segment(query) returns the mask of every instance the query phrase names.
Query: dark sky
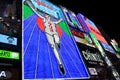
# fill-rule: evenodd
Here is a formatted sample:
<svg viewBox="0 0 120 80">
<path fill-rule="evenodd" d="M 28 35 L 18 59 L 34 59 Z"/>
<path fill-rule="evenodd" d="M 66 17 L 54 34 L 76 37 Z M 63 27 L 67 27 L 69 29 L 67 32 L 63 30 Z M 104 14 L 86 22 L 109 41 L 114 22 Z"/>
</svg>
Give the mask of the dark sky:
<svg viewBox="0 0 120 80">
<path fill-rule="evenodd" d="M 107 34 L 112 40 L 112 38 L 116 39 L 116 40 L 120 45 L 120 31 L 119 27 L 120 21 L 119 23 L 120 14 L 119 9 L 120 11 L 120 5 L 118 0 L 112 1 L 114 0 L 106 0 L 108 1 L 104 0 L 103 1 L 101 0 L 50 0 L 51 2 L 57 4 L 58 6 L 58 4 L 63 6 L 70 10 L 72 10 L 74 12 L 76 13 L 74 14 L 81 13 L 89 19 L 93 21 L 95 24 L 100 26 Z"/>
</svg>

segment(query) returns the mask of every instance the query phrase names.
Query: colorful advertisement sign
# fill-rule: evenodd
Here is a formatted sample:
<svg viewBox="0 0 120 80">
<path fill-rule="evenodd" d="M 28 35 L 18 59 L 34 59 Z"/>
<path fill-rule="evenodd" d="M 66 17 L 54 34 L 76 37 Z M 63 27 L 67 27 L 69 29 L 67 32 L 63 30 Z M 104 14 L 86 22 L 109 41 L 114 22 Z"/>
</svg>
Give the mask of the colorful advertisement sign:
<svg viewBox="0 0 120 80">
<path fill-rule="evenodd" d="M 59 14 L 58 16 L 59 13 L 57 13 L 59 9 L 60 8 L 56 8 L 58 7 L 54 5 L 46 0 L 28 0 L 32 2 L 33 5 L 34 3 L 35 8 L 39 10 L 40 12 L 44 12 L 48 14 L 57 18 L 59 18 Z M 23 1 L 25 2 L 27 0 Z"/>
<path fill-rule="evenodd" d="M 112 39 L 110 42 L 117 53 L 120 53 L 120 48 L 118 47 L 118 43 L 114 40 L 116 39 Z"/>
<path fill-rule="evenodd" d="M 94 27 L 86 21 L 87 22 L 85 22 L 88 27 L 92 33 L 96 36 L 97 40 L 98 40 L 105 43 L 105 44 L 109 44 L 107 42 L 98 29 Z"/>
<path fill-rule="evenodd" d="M 104 53 L 104 51 L 96 37 L 91 31 L 90 33 L 89 33 L 94 42 L 96 46 L 102 54 Z M 103 55 L 103 56 L 104 56 L 105 55 Z"/>
<path fill-rule="evenodd" d="M 13 45 L 17 46 L 17 38 L 5 35 L 1 34 L 0 35 L 0 43 L 3 43 Z"/>
<path fill-rule="evenodd" d="M 86 33 L 90 32 L 90 31 L 87 26 L 84 20 L 85 17 L 86 19 L 86 17 L 79 13 L 78 12 L 77 17 L 79 21 L 82 26 L 82 27 Z"/>
<path fill-rule="evenodd" d="M 95 46 L 92 40 L 89 35 L 82 32 L 80 32 L 75 30 L 71 30 L 71 34 L 72 33 L 75 40 L 75 41 L 89 46 L 94 47 L 95 47 Z"/>
<path fill-rule="evenodd" d="M 79 13 L 78 15 L 77 15 L 79 20 L 81 23 L 82 25 L 83 23 L 83 26 L 85 30 L 85 31 L 90 32 L 91 32 L 96 36 L 97 40 L 98 40 L 105 43 L 105 44 L 109 44 L 107 42 L 101 33 L 93 22 L 86 17 Z"/>
<path fill-rule="evenodd" d="M 71 11 L 63 7 L 62 8 L 63 12 L 68 23 L 70 27 L 71 27 L 78 30 L 83 31 L 84 31 L 82 28 L 82 27 L 77 18 L 74 12 Z"/>
<path fill-rule="evenodd" d="M 17 61 L 20 57 L 19 53 L 17 52 L 8 51 L 4 50 L 0 50 L 0 58 L 4 58 L 13 59 L 17 59 Z"/>
<path fill-rule="evenodd" d="M 103 47 L 106 51 L 108 51 L 112 53 L 115 53 L 114 49 L 109 45 L 104 43 L 105 42 L 100 42 Z"/>
<path fill-rule="evenodd" d="M 47 14 L 43 12 L 41 12 L 33 7 L 35 5 L 31 2 L 30 2 L 27 0 L 27 6 L 25 3 L 24 8 L 25 6 L 24 11 L 26 11 L 25 15 L 27 15 L 28 16 L 24 18 L 24 25 L 23 29 L 24 37 L 24 54 L 23 52 L 24 62 L 23 68 L 24 74 L 24 80 L 27 79 L 59 79 L 78 79 L 89 78 L 89 73 L 88 73 L 84 63 L 80 54 L 76 46 L 69 29 L 67 23 L 66 23 L 61 10 L 59 8 L 58 12 L 61 17 L 62 18 L 57 18 Z M 31 8 L 31 13 L 28 13 L 27 10 L 30 10 Z M 46 3 L 48 6 L 50 5 Z"/>
<path fill-rule="evenodd" d="M 81 25 L 78 20 L 75 14 L 71 11 L 63 7 L 62 8 L 62 9 L 67 21 L 72 34 L 73 35 L 76 42 L 79 42 L 87 45 L 90 46 L 94 47 L 93 43 L 89 35 L 83 32 L 85 31 L 83 30 Z"/>
</svg>

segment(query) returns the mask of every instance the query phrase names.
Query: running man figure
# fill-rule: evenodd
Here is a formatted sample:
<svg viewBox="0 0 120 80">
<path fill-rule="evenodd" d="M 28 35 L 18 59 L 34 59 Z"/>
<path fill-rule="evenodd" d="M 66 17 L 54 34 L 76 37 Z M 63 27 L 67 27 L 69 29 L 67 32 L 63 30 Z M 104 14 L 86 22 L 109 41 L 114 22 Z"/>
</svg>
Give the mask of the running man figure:
<svg viewBox="0 0 120 80">
<path fill-rule="evenodd" d="M 27 5 L 31 7 L 34 12 L 41 18 L 42 18 L 42 19 L 44 23 L 45 31 L 44 29 L 46 37 L 53 50 L 55 56 L 58 62 L 60 71 L 62 74 L 66 74 L 65 73 L 62 61 L 61 60 L 59 52 L 60 46 L 60 37 L 56 29 L 56 24 L 60 23 L 62 20 L 62 19 L 57 20 L 59 21 L 52 21 L 50 15 L 49 15 L 45 13 L 45 16 L 44 17 L 40 15 L 38 9 L 34 7 L 34 6 L 30 0 L 26 0 Z"/>
</svg>

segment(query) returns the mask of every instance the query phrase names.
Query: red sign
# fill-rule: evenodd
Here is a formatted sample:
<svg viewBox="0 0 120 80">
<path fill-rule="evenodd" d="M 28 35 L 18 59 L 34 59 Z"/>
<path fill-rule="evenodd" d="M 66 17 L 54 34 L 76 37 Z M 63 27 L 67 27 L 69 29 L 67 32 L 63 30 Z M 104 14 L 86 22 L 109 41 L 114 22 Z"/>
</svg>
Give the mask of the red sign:
<svg viewBox="0 0 120 80">
<path fill-rule="evenodd" d="M 84 36 L 84 34 L 82 32 L 76 31 L 72 29 L 71 30 L 72 34 L 78 37 L 83 38 Z"/>
<path fill-rule="evenodd" d="M 107 44 L 109 44 L 107 42 L 98 29 L 93 26 L 87 22 L 85 21 L 86 24 L 91 32 L 95 35 L 98 40 L 103 42 Z"/>
</svg>

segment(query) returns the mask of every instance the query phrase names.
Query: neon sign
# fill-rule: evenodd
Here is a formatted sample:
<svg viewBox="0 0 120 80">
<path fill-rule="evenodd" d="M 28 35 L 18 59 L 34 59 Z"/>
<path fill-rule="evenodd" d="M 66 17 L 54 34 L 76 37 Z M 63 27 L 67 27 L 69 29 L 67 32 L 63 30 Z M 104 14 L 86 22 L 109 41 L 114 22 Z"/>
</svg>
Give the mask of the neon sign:
<svg viewBox="0 0 120 80">
<path fill-rule="evenodd" d="M 57 18 L 59 18 L 58 11 L 60 9 L 51 3 L 47 1 L 43 0 L 31 0 L 31 1 L 37 9 L 41 10 L 42 13 L 42 11 Z"/>
<path fill-rule="evenodd" d="M 104 49 L 107 51 L 108 51 L 112 53 L 116 53 L 115 52 L 111 46 L 107 44 L 103 43 L 105 42 L 100 42 Z"/>
<path fill-rule="evenodd" d="M 0 42 L 3 43 L 14 45 L 17 45 L 17 38 L 5 35 L 1 34 L 0 35 Z"/>
<path fill-rule="evenodd" d="M 36 1 L 38 5 L 43 5 L 41 6 L 47 7 L 47 8 L 55 11 L 56 10 L 52 8 L 52 6 L 46 4 L 46 3 L 39 0 Z"/>
<path fill-rule="evenodd" d="M 87 51 L 82 51 L 83 55 L 86 60 L 96 61 L 100 62 L 104 62 L 103 61 L 100 56 L 100 55 L 97 54 L 99 53 L 91 53 L 90 51 L 86 50 Z"/>
<path fill-rule="evenodd" d="M 92 26 L 92 25 L 85 21 L 86 24 L 90 30 L 96 37 L 98 40 L 103 42 L 107 44 L 109 44 L 107 42 L 98 29 Z"/>
<path fill-rule="evenodd" d="M 67 9 L 62 7 L 62 9 L 67 21 L 70 26 L 71 27 L 79 29 L 82 31 L 83 31 L 82 27 L 77 18 L 74 12 L 73 12 L 69 10 L 67 10 Z"/>
<path fill-rule="evenodd" d="M 17 52 L 8 51 L 4 50 L 0 50 L 0 57 L 2 58 L 15 59 L 19 59 L 19 53 Z"/>
<path fill-rule="evenodd" d="M 81 38 L 85 37 L 84 36 L 82 32 L 79 32 L 71 29 L 72 34 Z"/>
</svg>

